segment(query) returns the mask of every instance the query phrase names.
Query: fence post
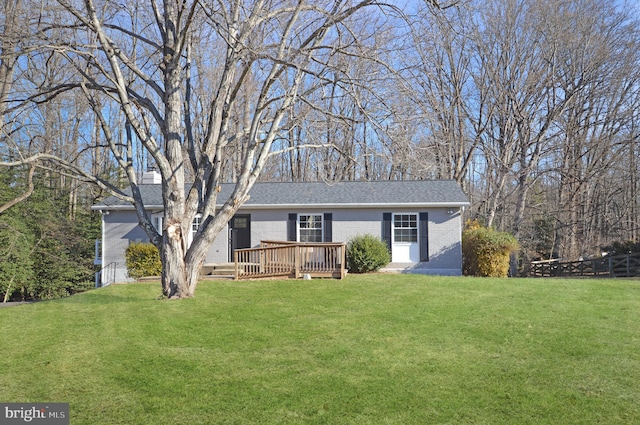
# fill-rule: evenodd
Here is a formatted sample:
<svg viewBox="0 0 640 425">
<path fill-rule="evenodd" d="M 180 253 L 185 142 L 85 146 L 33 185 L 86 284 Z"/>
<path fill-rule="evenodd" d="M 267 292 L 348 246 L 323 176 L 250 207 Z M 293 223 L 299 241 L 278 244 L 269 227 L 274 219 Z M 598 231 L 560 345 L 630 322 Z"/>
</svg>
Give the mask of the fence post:
<svg viewBox="0 0 640 425">
<path fill-rule="evenodd" d="M 610 257 L 608 259 L 608 273 L 611 277 L 612 276 L 614 275 L 613 270 L 613 259 L 614 258 Z"/>
<path fill-rule="evenodd" d="M 626 276 L 630 276 L 630 254 L 627 254 L 626 257 Z"/>
</svg>

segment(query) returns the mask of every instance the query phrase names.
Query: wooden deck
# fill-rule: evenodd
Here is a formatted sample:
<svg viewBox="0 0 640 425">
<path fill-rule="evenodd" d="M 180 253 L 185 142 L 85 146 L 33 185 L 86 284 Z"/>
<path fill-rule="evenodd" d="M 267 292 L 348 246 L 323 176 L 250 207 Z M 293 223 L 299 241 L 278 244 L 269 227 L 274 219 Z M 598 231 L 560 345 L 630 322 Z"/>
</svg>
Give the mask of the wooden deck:
<svg viewBox="0 0 640 425">
<path fill-rule="evenodd" d="M 329 277 L 343 279 L 346 274 L 346 247 L 344 243 L 306 243 L 279 241 L 262 241 L 261 246 L 257 248 L 239 249 L 234 252 L 235 279 L 274 277 L 289 277 L 298 278 L 308 275 L 312 277 Z"/>
</svg>

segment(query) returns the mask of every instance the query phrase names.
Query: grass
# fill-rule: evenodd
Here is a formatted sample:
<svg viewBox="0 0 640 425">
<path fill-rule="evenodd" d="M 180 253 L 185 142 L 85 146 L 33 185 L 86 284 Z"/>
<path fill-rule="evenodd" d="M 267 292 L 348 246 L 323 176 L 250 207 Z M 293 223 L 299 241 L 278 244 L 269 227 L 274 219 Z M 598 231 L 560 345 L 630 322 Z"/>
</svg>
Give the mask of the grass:
<svg viewBox="0 0 640 425">
<path fill-rule="evenodd" d="M 640 280 L 551 280 L 446 278 L 405 275 L 365 275 L 339 280 L 234 282 L 214 281 L 201 283 L 194 300 L 156 301 L 161 289 L 157 283 L 112 286 L 60 300 L 0 309 L 0 402 L 70 402 L 71 424 L 595 424 L 640 423 Z"/>
</svg>

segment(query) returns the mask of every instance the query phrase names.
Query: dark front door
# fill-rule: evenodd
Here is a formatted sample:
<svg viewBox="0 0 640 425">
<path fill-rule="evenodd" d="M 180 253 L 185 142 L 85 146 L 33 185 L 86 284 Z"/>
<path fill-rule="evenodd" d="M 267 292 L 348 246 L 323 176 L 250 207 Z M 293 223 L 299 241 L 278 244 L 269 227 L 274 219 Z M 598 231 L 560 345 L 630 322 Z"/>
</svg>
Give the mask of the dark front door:
<svg viewBox="0 0 640 425">
<path fill-rule="evenodd" d="M 251 235 L 250 214 L 236 214 L 231 220 L 229 224 L 230 226 L 230 261 L 234 261 L 234 252 L 236 249 L 251 248 Z"/>
</svg>

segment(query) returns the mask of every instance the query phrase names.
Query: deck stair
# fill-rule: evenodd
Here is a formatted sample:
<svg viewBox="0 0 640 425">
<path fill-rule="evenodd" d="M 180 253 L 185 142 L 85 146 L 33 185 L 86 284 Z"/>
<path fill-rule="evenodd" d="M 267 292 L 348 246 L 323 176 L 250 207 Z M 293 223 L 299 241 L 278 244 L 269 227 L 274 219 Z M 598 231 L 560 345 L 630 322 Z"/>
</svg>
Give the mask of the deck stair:
<svg viewBox="0 0 640 425">
<path fill-rule="evenodd" d="M 205 263 L 202 267 L 201 272 L 201 276 L 206 277 L 223 277 L 234 276 L 235 272 L 235 263 Z"/>
</svg>

